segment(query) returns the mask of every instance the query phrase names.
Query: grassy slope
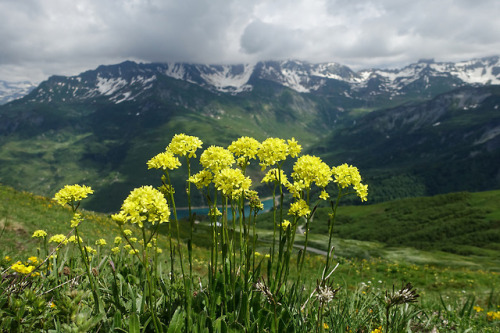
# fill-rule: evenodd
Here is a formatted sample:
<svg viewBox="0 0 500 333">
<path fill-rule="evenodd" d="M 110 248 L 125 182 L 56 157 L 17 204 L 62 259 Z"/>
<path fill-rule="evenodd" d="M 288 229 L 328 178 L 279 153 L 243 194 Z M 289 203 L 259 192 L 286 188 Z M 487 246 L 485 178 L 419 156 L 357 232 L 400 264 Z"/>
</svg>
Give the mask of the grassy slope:
<svg viewBox="0 0 500 333">
<path fill-rule="evenodd" d="M 417 263 L 436 264 L 440 263 L 467 266 L 473 266 L 487 270 L 500 271 L 500 208 L 497 204 L 500 200 L 500 190 L 475 193 L 462 192 L 436 196 L 404 199 L 371 205 L 339 206 L 334 228 L 335 237 L 334 244 L 339 255 L 360 258 L 381 257 L 393 260 Z M 326 250 L 328 241 L 328 220 L 329 208 L 318 208 L 311 225 L 310 245 L 322 250 Z M 272 214 L 268 213 L 260 218 L 259 227 L 266 229 L 272 228 Z M 301 242 L 304 238 L 298 236 L 297 241 Z"/>
</svg>

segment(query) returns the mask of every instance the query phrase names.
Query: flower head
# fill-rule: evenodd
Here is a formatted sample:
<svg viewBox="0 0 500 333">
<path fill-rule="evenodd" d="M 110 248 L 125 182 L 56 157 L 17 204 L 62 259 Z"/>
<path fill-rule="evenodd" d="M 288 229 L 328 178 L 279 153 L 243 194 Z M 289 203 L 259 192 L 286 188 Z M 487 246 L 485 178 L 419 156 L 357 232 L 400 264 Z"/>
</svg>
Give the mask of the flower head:
<svg viewBox="0 0 500 333">
<path fill-rule="evenodd" d="M 225 168 L 219 172 L 214 176 L 214 183 L 216 188 L 221 191 L 226 196 L 232 198 L 240 197 L 243 191 L 245 191 L 249 189 L 251 185 L 251 181 L 249 177 L 244 176 L 244 175 L 240 169 Z"/>
<path fill-rule="evenodd" d="M 51 243 L 62 243 L 66 244 L 67 243 L 66 236 L 62 234 L 57 234 L 50 237 L 48 242 Z"/>
<path fill-rule="evenodd" d="M 294 158 L 295 157 L 297 157 L 300 153 L 302 149 L 302 146 L 298 144 L 298 143 L 295 139 L 295 138 L 290 139 L 292 140 L 287 140 L 288 146 L 289 155 Z"/>
<path fill-rule="evenodd" d="M 310 188 L 311 184 L 314 183 L 319 187 L 323 188 L 327 186 L 330 181 L 332 180 L 330 167 L 319 158 L 320 157 L 309 155 L 303 155 L 297 159 L 293 167 L 293 171 L 292 176 L 296 182 L 301 181 L 305 188 Z"/>
<path fill-rule="evenodd" d="M 83 218 L 81 214 L 79 213 L 74 213 L 73 217 L 70 224 L 71 228 L 78 227 L 79 225 L 83 220 Z"/>
<path fill-rule="evenodd" d="M 216 173 L 223 169 L 230 167 L 235 163 L 234 155 L 228 150 L 222 147 L 216 146 L 210 146 L 201 154 L 200 158 L 200 162 L 205 169 L 209 169 L 213 172 Z"/>
<path fill-rule="evenodd" d="M 33 233 L 32 238 L 43 238 L 47 236 L 47 233 L 43 230 L 37 230 Z"/>
<path fill-rule="evenodd" d="M 259 163 L 263 170 L 268 167 L 276 164 L 286 159 L 287 155 L 289 154 L 288 147 L 287 143 L 283 139 L 277 138 L 269 138 L 263 141 L 257 153 L 260 163 Z"/>
<path fill-rule="evenodd" d="M 98 246 L 103 246 L 107 245 L 107 244 L 106 240 L 101 238 L 101 239 L 96 240 L 95 244 Z"/>
<path fill-rule="evenodd" d="M 180 134 L 176 134 L 172 139 L 170 144 L 168 145 L 167 150 L 173 153 L 173 154 L 181 156 L 196 157 L 196 150 L 202 147 L 203 142 L 197 137 L 187 135 L 182 133 Z"/>
<path fill-rule="evenodd" d="M 285 174 L 283 170 L 280 170 L 277 168 L 273 168 L 269 170 L 261 181 L 263 183 L 272 183 L 279 184 L 280 180 L 282 184 L 286 184 L 288 183 L 288 179 L 286 174 Z M 279 170 L 279 174 L 278 171 L 278 169 Z"/>
<path fill-rule="evenodd" d="M 87 197 L 88 195 L 93 193 L 93 191 L 89 186 L 74 184 L 76 185 L 66 185 L 65 187 L 55 194 L 54 198 L 59 204 L 63 206 L 66 204 L 70 203 L 78 202 Z"/>
<path fill-rule="evenodd" d="M 242 156 L 248 159 L 254 159 L 261 144 L 255 139 L 250 137 L 243 136 L 236 140 L 232 142 L 228 149 L 228 150 L 234 154 L 234 156 L 238 157 Z"/>
<path fill-rule="evenodd" d="M 361 183 L 361 177 L 357 168 L 346 164 L 342 164 L 342 165 L 332 168 L 332 173 L 335 179 L 334 181 L 338 184 L 339 188 L 346 188 L 352 186 L 362 201 L 367 201 L 367 196 L 368 192 L 367 190 L 368 186 Z"/>
<path fill-rule="evenodd" d="M 299 199 L 299 200 L 291 204 L 289 211 L 289 215 L 293 215 L 299 217 L 307 216 L 307 215 L 311 213 L 310 209 L 305 200 L 301 199 Z"/>
<path fill-rule="evenodd" d="M 20 261 L 18 261 L 11 266 L 11 269 L 19 273 L 24 274 L 30 274 L 35 268 L 35 266 L 31 265 L 25 265 Z"/>
<path fill-rule="evenodd" d="M 142 187 L 134 189 L 124 201 L 122 205 L 120 214 L 127 221 L 131 223 L 137 223 L 142 228 L 145 221 L 155 224 L 156 222 L 161 223 L 169 221 L 170 211 L 166 200 L 162 193 L 151 186 L 142 186 Z"/>
<path fill-rule="evenodd" d="M 259 211 L 264 209 L 264 206 L 259 197 L 257 192 L 253 190 L 249 190 L 244 192 L 247 200 L 249 200 L 249 206 L 256 211 Z"/>
<path fill-rule="evenodd" d="M 167 151 L 165 152 L 160 153 L 152 158 L 147 162 L 148 168 L 149 169 L 153 169 L 172 170 L 177 169 L 181 164 L 178 158 L 174 156 L 173 152 Z"/>
<path fill-rule="evenodd" d="M 200 189 L 204 187 L 208 187 L 208 186 L 211 182 L 213 177 L 212 173 L 208 170 L 205 169 L 191 176 L 188 180 L 190 182 L 196 185 L 197 188 Z"/>
</svg>

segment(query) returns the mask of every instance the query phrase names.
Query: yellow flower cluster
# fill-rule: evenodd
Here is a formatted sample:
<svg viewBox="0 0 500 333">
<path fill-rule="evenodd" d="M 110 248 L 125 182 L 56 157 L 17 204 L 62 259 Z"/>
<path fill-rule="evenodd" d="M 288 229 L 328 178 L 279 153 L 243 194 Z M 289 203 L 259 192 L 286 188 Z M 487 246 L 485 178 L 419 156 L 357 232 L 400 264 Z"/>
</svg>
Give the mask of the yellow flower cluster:
<svg viewBox="0 0 500 333">
<path fill-rule="evenodd" d="M 198 173 L 191 176 L 188 181 L 196 185 L 197 188 L 200 189 L 204 187 L 208 187 L 209 185 L 212 181 L 213 177 L 212 173 L 208 170 L 204 169 L 199 172 Z"/>
<path fill-rule="evenodd" d="M 35 268 L 35 266 L 31 265 L 25 265 L 20 261 L 18 261 L 12 265 L 11 268 L 13 270 L 19 273 L 24 274 L 30 274 Z"/>
<path fill-rule="evenodd" d="M 339 165 L 341 166 L 331 168 L 332 172 L 335 178 L 335 182 L 337 183 L 340 188 L 346 188 L 352 185 L 355 190 L 362 201 L 367 201 L 367 191 L 368 185 L 363 185 L 361 182 L 361 177 L 357 168 L 346 164 Z"/>
<path fill-rule="evenodd" d="M 205 169 L 209 169 L 214 173 L 216 173 L 223 169 L 230 167 L 235 163 L 234 155 L 228 150 L 222 147 L 216 146 L 210 146 L 201 154 L 200 158 L 200 162 Z"/>
<path fill-rule="evenodd" d="M 249 200 L 249 206 L 254 209 L 258 211 L 263 210 L 264 208 L 263 204 L 260 199 L 257 192 L 253 190 L 249 190 L 245 192 L 246 199 Z"/>
<path fill-rule="evenodd" d="M 289 154 L 289 147 L 284 139 L 276 138 L 268 138 L 262 142 L 261 146 L 257 153 L 260 163 L 259 163 L 263 170 L 268 167 L 276 164 L 286 159 Z"/>
<path fill-rule="evenodd" d="M 79 213 L 75 213 L 71 221 L 71 228 L 78 227 L 78 226 L 83 220 L 83 218 L 81 214 Z"/>
<path fill-rule="evenodd" d="M 288 184 L 288 179 L 286 175 L 282 169 L 278 174 L 278 168 L 273 168 L 268 171 L 264 177 L 261 182 L 264 183 L 272 183 L 279 184 L 279 183 L 281 179 L 281 184 Z"/>
<path fill-rule="evenodd" d="M 216 188 L 221 191 L 226 196 L 232 199 L 238 198 L 242 196 L 243 191 L 248 191 L 251 185 L 251 181 L 249 177 L 245 177 L 240 169 L 226 168 L 215 174 L 213 182 Z"/>
<path fill-rule="evenodd" d="M 65 244 L 69 242 L 71 242 L 77 244 L 78 242 L 82 243 L 83 241 L 84 240 L 80 237 L 76 238 L 78 237 L 74 235 L 70 236 L 64 243 Z"/>
<path fill-rule="evenodd" d="M 321 188 L 325 188 L 332 179 L 331 174 L 331 170 L 329 166 L 325 163 L 318 157 L 309 155 L 304 155 L 299 157 L 295 163 L 293 169 L 292 177 L 296 183 L 303 185 L 303 189 L 310 188 L 311 184 L 314 183 Z M 296 189 L 300 189 L 300 187 L 295 187 Z"/>
<path fill-rule="evenodd" d="M 37 230 L 33 233 L 32 238 L 43 238 L 47 236 L 47 233 L 43 230 Z"/>
<path fill-rule="evenodd" d="M 76 185 L 66 185 L 65 187 L 55 194 L 54 200 L 56 200 L 59 204 L 63 206 L 69 203 L 76 202 L 80 201 L 88 196 L 88 195 L 93 193 L 93 191 L 89 186 L 74 184 Z"/>
<path fill-rule="evenodd" d="M 98 246 L 103 246 L 107 245 L 107 244 L 106 240 L 101 238 L 101 239 L 96 240 L 95 244 Z"/>
<path fill-rule="evenodd" d="M 155 156 L 147 162 L 148 168 L 149 169 L 153 169 L 172 170 L 177 169 L 181 164 L 178 158 L 174 156 L 172 152 L 168 151 L 159 154 Z"/>
<path fill-rule="evenodd" d="M 66 236 L 62 234 L 57 234 L 50 237 L 48 242 L 51 243 L 60 243 L 64 242 L 65 245 L 67 243 Z"/>
<path fill-rule="evenodd" d="M 202 147 L 203 142 L 197 137 L 184 134 L 176 134 L 172 139 L 166 150 L 176 155 L 183 156 L 188 156 L 189 158 L 196 157 L 196 150 Z"/>
<path fill-rule="evenodd" d="M 298 217 L 302 217 L 306 216 L 311 213 L 310 209 L 305 200 L 301 199 L 299 199 L 299 200 L 291 204 L 289 211 L 289 215 L 293 215 Z"/>
<path fill-rule="evenodd" d="M 32 263 L 30 264 L 37 265 L 39 263 L 39 259 L 35 256 L 32 256 L 27 259 L 28 263 Z"/>
<path fill-rule="evenodd" d="M 233 153 L 237 157 L 244 157 L 250 159 L 254 159 L 261 145 L 256 139 L 244 136 L 233 142 L 229 145 L 228 150 Z"/>
<path fill-rule="evenodd" d="M 371 331 L 371 333 L 382 333 L 383 331 L 381 326 L 379 326 L 379 327 Z"/>
<path fill-rule="evenodd" d="M 138 224 L 139 227 L 143 228 L 143 222 L 149 222 L 153 224 L 157 223 L 169 222 L 170 211 L 166 200 L 162 193 L 151 186 L 142 186 L 142 187 L 134 189 L 124 201 L 121 208 L 121 211 L 117 214 L 112 215 L 112 218 L 119 223 L 129 222 Z"/>
<path fill-rule="evenodd" d="M 490 321 L 500 320 L 500 311 L 495 311 L 497 312 L 492 311 L 488 311 L 490 312 L 487 312 L 487 320 Z"/>
</svg>

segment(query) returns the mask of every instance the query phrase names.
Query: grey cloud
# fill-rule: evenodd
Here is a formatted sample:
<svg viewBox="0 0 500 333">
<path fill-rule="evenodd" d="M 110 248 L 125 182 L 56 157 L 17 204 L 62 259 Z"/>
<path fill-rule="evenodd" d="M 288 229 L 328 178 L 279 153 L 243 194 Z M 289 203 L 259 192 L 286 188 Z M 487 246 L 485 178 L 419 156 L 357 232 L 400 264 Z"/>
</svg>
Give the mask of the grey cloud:
<svg viewBox="0 0 500 333">
<path fill-rule="evenodd" d="M 356 0 L 275 0 L 103 0 L 71 1 L 49 0 L 0 0 L 0 79 L 7 80 L 11 78 L 41 80 L 52 74 L 69 75 L 104 64 L 110 64 L 128 59 L 140 61 L 177 61 L 207 63 L 230 63 L 291 58 L 314 61 L 336 61 L 357 68 L 383 66 L 412 62 L 422 57 L 433 57 L 439 60 L 459 60 L 500 53 L 500 0 L 469 1 L 465 0 Z"/>
</svg>

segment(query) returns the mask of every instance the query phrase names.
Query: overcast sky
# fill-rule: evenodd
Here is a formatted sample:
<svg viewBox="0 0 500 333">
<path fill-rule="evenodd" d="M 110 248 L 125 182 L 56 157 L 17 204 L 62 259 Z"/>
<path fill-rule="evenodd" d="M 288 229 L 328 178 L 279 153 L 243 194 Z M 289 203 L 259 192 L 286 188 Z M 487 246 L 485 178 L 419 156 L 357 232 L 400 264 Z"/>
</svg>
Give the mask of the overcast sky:
<svg viewBox="0 0 500 333">
<path fill-rule="evenodd" d="M 297 59 L 312 62 L 337 62 L 349 66 L 355 70 L 372 67 L 397 67 L 414 62 L 421 58 L 433 58 L 437 61 L 455 61 L 500 54 L 500 0 L 239 0 L 0 0 L 0 80 L 14 81 L 21 80 L 41 81 L 52 75 L 74 75 L 102 64 L 114 64 L 126 60 L 146 62 L 182 62 L 220 64 L 249 63 L 261 60 Z"/>
</svg>

